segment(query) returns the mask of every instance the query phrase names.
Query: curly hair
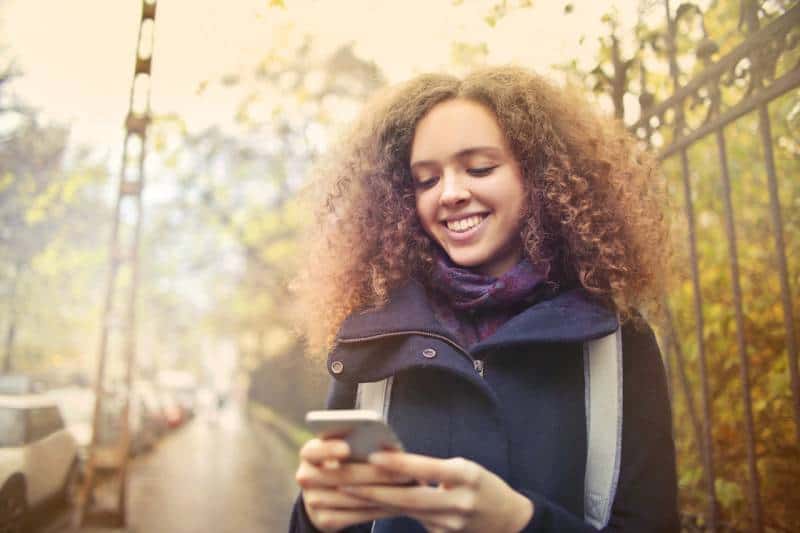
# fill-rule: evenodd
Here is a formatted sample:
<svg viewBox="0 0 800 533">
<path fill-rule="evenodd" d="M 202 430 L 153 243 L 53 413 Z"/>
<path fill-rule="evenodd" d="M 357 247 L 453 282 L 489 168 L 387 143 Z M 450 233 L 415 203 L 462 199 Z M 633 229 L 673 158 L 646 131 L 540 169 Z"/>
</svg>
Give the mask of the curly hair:
<svg viewBox="0 0 800 533">
<path fill-rule="evenodd" d="M 393 289 L 413 278 L 426 284 L 433 262 L 435 244 L 423 230 L 416 213 L 414 189 L 409 164 L 416 124 L 438 103 L 459 97 L 481 103 L 493 112 L 521 169 L 527 198 L 521 235 L 525 255 L 534 263 L 549 265 L 549 281 L 562 287 L 583 287 L 627 319 L 635 308 L 656 307 L 669 255 L 667 229 L 662 212 L 665 194 L 653 158 L 628 134 L 619 122 L 600 114 L 575 89 L 558 87 L 532 72 L 516 67 L 495 67 L 474 72 L 463 79 L 431 73 L 382 91 L 368 103 L 354 127 L 318 168 L 309 188 L 318 192 L 315 222 L 308 235 L 306 266 L 294 283 L 311 347 L 329 348 L 344 318 L 357 310 L 383 305 Z"/>
</svg>

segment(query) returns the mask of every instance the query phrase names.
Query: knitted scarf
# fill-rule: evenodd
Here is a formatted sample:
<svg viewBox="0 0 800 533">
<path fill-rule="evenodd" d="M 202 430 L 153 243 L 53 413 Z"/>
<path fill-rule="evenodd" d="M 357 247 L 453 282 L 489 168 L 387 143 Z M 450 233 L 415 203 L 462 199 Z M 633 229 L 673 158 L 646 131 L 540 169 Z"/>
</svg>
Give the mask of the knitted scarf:
<svg viewBox="0 0 800 533">
<path fill-rule="evenodd" d="M 438 257 L 431 276 L 432 302 L 435 316 L 455 337 L 462 346 L 469 348 L 491 335 L 508 320 L 537 301 L 548 298 L 552 291 L 546 282 L 548 272 L 543 268 L 538 268 L 525 259 L 498 278 L 482 274 L 458 266 L 442 253 Z"/>
</svg>

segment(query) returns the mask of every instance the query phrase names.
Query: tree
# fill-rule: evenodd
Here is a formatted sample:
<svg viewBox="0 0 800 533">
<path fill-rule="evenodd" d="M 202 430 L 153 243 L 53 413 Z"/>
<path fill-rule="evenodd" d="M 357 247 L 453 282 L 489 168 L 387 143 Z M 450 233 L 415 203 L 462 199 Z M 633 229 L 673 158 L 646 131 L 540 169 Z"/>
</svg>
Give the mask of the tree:
<svg viewBox="0 0 800 533">
<path fill-rule="evenodd" d="M 24 368 L 33 361 L 26 360 L 17 365 L 13 356 L 19 340 L 20 324 L 23 319 L 46 315 L 57 318 L 56 293 L 67 296 L 81 276 L 75 276 L 75 271 L 87 266 L 82 260 L 94 261 L 96 240 L 91 234 L 104 211 L 97 186 L 103 175 L 102 169 L 83 163 L 81 154 L 77 152 L 71 162 L 72 168 L 65 168 L 64 159 L 67 147 L 68 129 L 58 126 L 42 126 L 32 116 L 12 133 L 0 146 L 0 288 L 6 296 L 3 312 L 5 327 L 3 342 L 4 356 L 1 372 L 10 372 L 18 366 Z M 47 335 L 39 340 L 28 337 L 27 354 L 43 354 L 55 346 L 45 348 Z M 37 326 L 44 331 L 50 324 L 46 321 Z"/>
<path fill-rule="evenodd" d="M 233 127 L 216 126 L 197 133 L 188 133 L 178 117 L 157 117 L 150 132 L 159 162 L 149 183 L 155 188 L 170 182 L 172 193 L 165 201 L 149 206 L 144 248 L 144 299 L 150 311 L 150 328 L 172 331 L 173 346 L 166 349 L 176 361 L 183 354 L 197 354 L 197 345 L 214 343 L 211 339 L 230 339 L 239 349 L 241 369 L 249 372 L 264 364 L 281 369 L 280 378 L 293 391 L 292 406 L 319 405 L 322 387 L 317 371 L 305 364 L 303 343 L 287 304 L 291 298 L 288 285 L 303 257 L 299 236 L 302 228 L 309 220 L 298 196 L 313 165 L 334 134 L 333 127 L 352 118 L 368 94 L 385 83 L 376 66 L 360 59 L 348 45 L 318 60 L 311 39 L 302 38 L 292 47 L 277 48 L 258 61 L 251 75 L 226 75 L 218 87 L 242 94 Z M 187 296 L 199 303 L 189 309 L 175 298 L 176 287 L 196 287 L 196 291 L 182 289 L 187 294 L 204 291 L 203 297 Z M 184 253 L 182 263 L 175 262 L 174 250 Z M 204 83 L 204 91 L 215 87 Z"/>
<path fill-rule="evenodd" d="M 778 531 L 800 528 L 800 501 L 789 487 L 800 475 L 800 451 L 795 443 L 780 293 L 763 153 L 757 134 L 757 118 L 752 112 L 725 128 L 745 316 L 744 331 L 747 344 L 755 431 L 757 464 L 766 526 Z M 688 152 L 692 198 L 696 221 L 700 282 L 705 327 L 702 341 L 708 363 L 712 420 L 702 421 L 711 427 L 716 490 L 723 522 L 736 531 L 750 528 L 746 441 L 743 437 L 744 406 L 738 354 L 730 262 L 716 140 L 709 135 L 692 145 Z M 672 269 L 677 275 L 668 301 L 676 319 L 677 339 L 684 351 L 689 389 L 695 391 L 694 407 L 690 404 L 672 357 L 674 413 L 679 459 L 681 506 L 684 514 L 702 521 L 707 505 L 699 443 L 688 414 L 699 409 L 700 382 L 692 284 L 688 271 L 687 227 L 680 160 L 674 155 L 663 162 L 662 170 L 667 179 L 671 196 L 669 210 L 676 255 Z M 597 64 L 588 72 L 580 72 L 574 62 L 563 66 L 574 82 L 583 83 L 601 99 L 611 99 L 616 116 L 634 123 L 640 109 L 665 100 L 674 92 L 669 66 L 663 4 L 643 3 L 632 46 L 622 47 L 613 11 L 604 18 L 609 34 L 602 38 Z M 720 58 L 744 40 L 744 14 L 754 3 L 711 2 L 704 10 L 689 2 L 680 4 L 674 12 L 678 25 L 676 49 L 680 73 L 677 80 L 682 86 L 705 69 L 710 61 Z M 798 93 L 791 92 L 769 103 L 771 120 L 790 277 L 796 281 L 800 266 L 795 260 L 800 250 L 800 218 L 796 209 L 800 188 L 795 177 L 800 169 L 798 154 Z M 800 52 L 796 49 L 797 27 L 786 35 L 784 49 L 764 49 L 767 69 L 757 72 L 745 61 L 724 76 L 720 86 L 705 87 L 684 108 L 686 124 L 695 129 L 710 116 L 713 90 L 720 90 L 722 103 L 729 106 L 750 94 L 752 77 L 762 75 L 769 81 L 796 67 Z M 650 127 L 655 151 L 668 146 L 674 135 L 674 122 L 668 118 Z M 768 2 L 755 6 L 762 27 L 789 9 L 789 2 Z M 795 281 L 792 294 L 795 314 L 800 307 L 799 288 Z"/>
</svg>

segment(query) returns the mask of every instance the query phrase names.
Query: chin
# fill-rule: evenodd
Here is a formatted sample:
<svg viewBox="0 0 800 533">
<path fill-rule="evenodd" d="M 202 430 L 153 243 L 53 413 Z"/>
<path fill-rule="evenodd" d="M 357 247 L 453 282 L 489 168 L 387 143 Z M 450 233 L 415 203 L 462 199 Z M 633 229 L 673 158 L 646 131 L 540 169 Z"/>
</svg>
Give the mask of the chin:
<svg viewBox="0 0 800 533">
<path fill-rule="evenodd" d="M 475 257 L 471 255 L 463 254 L 448 254 L 451 261 L 458 266 L 463 268 L 476 269 L 485 263 L 484 258 L 479 257 Z"/>
</svg>

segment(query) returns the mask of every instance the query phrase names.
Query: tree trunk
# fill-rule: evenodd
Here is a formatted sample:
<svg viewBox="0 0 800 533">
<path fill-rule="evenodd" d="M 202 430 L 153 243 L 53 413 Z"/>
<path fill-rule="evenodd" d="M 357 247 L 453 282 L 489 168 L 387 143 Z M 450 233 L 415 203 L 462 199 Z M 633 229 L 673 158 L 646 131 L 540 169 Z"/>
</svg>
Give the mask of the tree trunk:
<svg viewBox="0 0 800 533">
<path fill-rule="evenodd" d="M 13 358 L 14 342 L 16 334 L 17 324 L 17 307 L 16 303 L 17 289 L 20 275 L 22 271 L 22 263 L 18 261 L 15 265 L 15 271 L 10 290 L 9 299 L 9 323 L 4 345 L 4 351 L 5 355 L 1 373 L 7 374 L 13 372 Z"/>
<path fill-rule="evenodd" d="M 12 314 L 8 328 L 5 343 L 5 356 L 2 369 L 2 373 L 7 374 L 12 372 L 13 368 L 13 352 L 16 329 L 16 317 Z"/>
</svg>

